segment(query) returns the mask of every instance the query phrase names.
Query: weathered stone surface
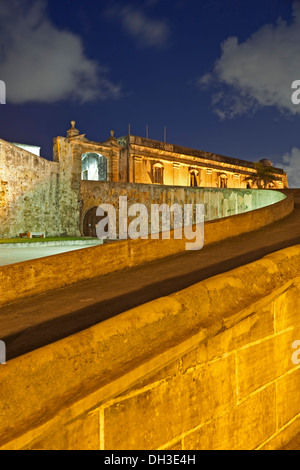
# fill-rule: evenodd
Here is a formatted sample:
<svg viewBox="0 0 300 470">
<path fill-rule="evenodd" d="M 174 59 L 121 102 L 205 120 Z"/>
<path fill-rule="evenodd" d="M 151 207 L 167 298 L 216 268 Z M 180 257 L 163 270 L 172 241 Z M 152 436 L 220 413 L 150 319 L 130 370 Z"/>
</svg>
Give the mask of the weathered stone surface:
<svg viewBox="0 0 300 470">
<path fill-rule="evenodd" d="M 67 132 L 67 137 L 57 137 L 53 139 L 53 161 L 47 160 L 17 146 L 0 139 L 0 238 L 16 237 L 20 233 L 31 231 L 45 232 L 49 236 L 73 236 L 83 234 L 83 218 L 88 210 L 104 202 L 114 204 L 119 195 L 127 195 L 131 202 L 179 204 L 192 203 L 204 204 L 205 208 L 206 220 L 229 216 L 258 208 L 279 201 L 283 196 L 280 192 L 270 191 L 253 191 L 246 188 L 245 176 L 251 175 L 256 172 L 252 163 L 236 159 L 130 136 L 118 140 L 113 135 L 103 143 L 88 140 L 74 127 Z M 103 182 L 83 181 L 82 155 L 93 153 L 107 159 L 108 172 Z M 286 175 L 281 169 L 276 169 L 275 187 L 281 188 L 288 187 Z M 161 180 L 157 181 L 155 175 L 155 168 L 161 168 Z M 225 177 L 227 187 L 233 189 L 223 189 L 221 182 Z"/>
<path fill-rule="evenodd" d="M 24 448 L 23 450 L 100 450 L 100 425 L 99 412 L 97 411 L 91 414 L 86 413 L 82 418 L 77 418 L 61 425 L 57 424 L 54 428 L 49 430 Z"/>
<path fill-rule="evenodd" d="M 58 184 L 59 164 L 41 158 L 27 151 L 21 149 L 0 139 L 0 238 L 17 236 L 21 233 L 29 231 L 40 231 L 44 232 L 46 227 L 49 236 L 58 234 L 58 227 L 59 223 L 58 212 Z"/>
<path fill-rule="evenodd" d="M 225 352 L 230 352 L 246 345 L 264 338 L 274 333 L 274 323 L 273 306 L 271 302 L 268 306 L 262 307 L 260 302 L 258 305 L 255 304 L 243 312 L 244 319 L 243 319 L 221 333 L 208 339 L 206 343 L 200 346 L 198 350 L 198 362 L 205 362 L 214 358 L 220 356 Z"/>
<path fill-rule="evenodd" d="M 235 403 L 235 366 L 234 355 L 191 371 L 168 382 L 162 383 L 155 387 L 127 398 L 105 409 L 105 449 L 154 449 L 169 441 L 177 436 L 206 421 Z M 140 427 L 140 419 L 144 424 Z"/>
<path fill-rule="evenodd" d="M 275 384 L 271 386 L 255 395 L 244 402 L 213 421 L 188 435 L 184 439 L 184 449 L 189 450 L 253 450 L 262 442 L 272 435 L 276 430 L 276 420 L 275 416 L 276 404 L 276 397 Z"/>
<path fill-rule="evenodd" d="M 296 435 L 299 443 L 300 416 L 294 420 L 286 427 L 282 428 L 279 432 L 270 439 L 267 440 L 264 444 L 259 447 L 260 450 L 289 450 L 284 447 L 292 441 Z M 300 450 L 300 444 L 297 449 L 292 450 Z"/>
<path fill-rule="evenodd" d="M 32 295 L 69 285 L 81 280 L 94 278 L 98 276 L 166 257 L 186 250 L 186 239 L 178 240 L 174 239 L 171 231 L 171 240 L 126 240 L 111 244 L 61 254 L 57 256 L 34 260 L 14 265 L 5 266 L 0 269 L 0 305 Z M 214 315 L 220 315 L 222 311 L 222 299 L 226 299 L 226 315 L 223 308 L 224 318 L 238 312 L 251 303 L 251 299 L 264 295 L 267 287 L 270 292 L 282 283 L 282 279 L 276 275 L 278 268 L 268 256 L 257 262 L 255 270 L 251 268 L 252 264 L 236 270 L 237 276 L 233 277 L 229 274 L 222 277 L 216 277 L 212 287 L 212 292 L 216 290 L 216 295 L 212 295 L 212 305 L 214 312 L 211 316 L 210 323 L 212 323 Z M 216 220 L 205 225 L 205 238 L 206 244 L 213 243 L 220 235 L 219 241 L 229 236 L 236 235 L 244 231 L 251 230 L 250 221 L 255 219 L 258 225 L 269 223 L 271 217 L 278 217 L 278 203 L 283 211 L 290 210 L 295 202 L 287 199 L 273 205 L 255 212 L 237 215 L 234 219 L 230 234 L 221 230 L 220 225 L 224 227 L 227 219 Z M 282 271 L 289 273 L 290 278 L 295 277 L 299 268 L 298 247 L 288 249 L 290 263 L 283 266 Z M 203 282 L 204 289 L 210 289 L 210 280 Z M 280 267 L 283 260 L 274 255 Z M 187 305 L 193 302 L 192 298 L 185 301 Z M 245 285 L 250 286 L 246 296 Z M 265 218 L 261 221 L 262 210 Z M 79 270 L 78 266 L 85 266 Z M 240 304 L 243 298 L 244 305 Z M 248 220 L 246 226 L 242 225 Z M 23 282 L 26 277 L 26 283 Z"/>
<path fill-rule="evenodd" d="M 278 332 L 287 328 L 294 327 L 300 324 L 300 282 L 297 280 L 295 280 L 292 286 L 287 289 L 279 298 L 274 300 L 275 320 L 275 327 Z"/>
<path fill-rule="evenodd" d="M 289 441 L 288 442 L 283 444 L 283 446 L 279 449 L 282 450 L 289 451 L 293 451 L 300 450 L 300 433 L 299 433 Z"/>
<path fill-rule="evenodd" d="M 278 335 L 265 341 L 264 340 L 237 353 L 237 370 L 239 398 L 246 396 L 260 387 L 269 383 L 276 379 L 295 367 L 292 361 L 292 351 L 291 347 L 295 338 L 300 338 L 300 329 L 298 328 Z"/>
<path fill-rule="evenodd" d="M 163 450 L 171 450 L 169 451 L 183 450 L 182 445 L 182 441 L 177 441 L 179 442 L 170 445 L 163 448 Z"/>
<path fill-rule="evenodd" d="M 107 182 L 85 181 L 81 181 L 81 198 L 82 202 L 81 213 L 82 222 L 86 213 L 91 209 L 105 203 L 113 205 L 117 211 L 117 221 L 118 223 L 119 205 L 119 196 L 127 196 L 128 207 L 134 203 L 144 204 L 151 215 L 151 204 L 168 204 L 170 208 L 174 204 L 179 204 L 183 209 L 185 204 L 204 204 L 205 222 L 213 220 L 260 209 L 274 203 L 281 202 L 283 195 L 278 191 L 248 190 L 234 188 L 230 189 L 170 186 L 155 185 L 150 182 L 148 184 L 120 182 L 116 183 Z M 230 222 L 227 218 L 225 227 L 221 229 L 228 232 L 232 230 L 230 226 Z M 171 227 L 173 227 L 173 219 L 171 213 Z M 264 215 L 260 214 L 263 222 Z M 151 227 L 149 220 L 149 234 Z"/>
<path fill-rule="evenodd" d="M 285 295 L 298 296 L 298 278 L 294 278 L 299 271 L 299 247 L 293 247 L 269 256 L 265 259 L 201 283 L 174 294 L 138 307 L 58 342 L 17 358 L 0 367 L 0 444 L 3 449 L 60 447 L 60 443 L 67 448 L 79 448 L 79 428 L 83 428 L 84 446 L 94 448 L 98 441 L 100 449 L 152 449 L 177 447 L 182 445 L 183 449 L 239 449 L 276 448 L 299 432 L 300 400 L 299 394 L 300 367 L 292 363 L 292 342 L 300 339 L 300 329 L 296 317 L 285 317 L 281 324 L 289 328 L 277 330 L 272 322 L 276 311 L 280 320 L 280 308 L 285 315 L 284 302 L 276 302 Z M 226 293 L 240 280 L 235 305 Z M 267 268 L 269 279 L 263 282 Z M 90 418 L 90 411 L 100 418 Z M 257 286 L 251 291 L 253 278 Z M 224 303 L 218 306 L 218 302 L 222 297 Z"/>
<path fill-rule="evenodd" d="M 278 427 L 280 428 L 288 423 L 292 419 L 297 416 L 300 412 L 300 369 L 298 366 L 298 369 L 280 379 L 277 384 L 278 406 Z"/>
</svg>

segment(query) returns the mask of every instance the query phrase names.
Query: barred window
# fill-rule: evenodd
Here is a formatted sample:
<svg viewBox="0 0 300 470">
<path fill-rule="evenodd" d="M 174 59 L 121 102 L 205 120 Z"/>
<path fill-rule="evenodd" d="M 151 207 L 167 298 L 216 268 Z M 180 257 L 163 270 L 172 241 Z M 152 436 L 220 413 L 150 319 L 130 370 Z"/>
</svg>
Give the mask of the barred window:
<svg viewBox="0 0 300 470">
<path fill-rule="evenodd" d="M 98 181 L 107 181 L 107 159 L 103 156 L 101 155 L 99 159 L 98 168 Z"/>
</svg>

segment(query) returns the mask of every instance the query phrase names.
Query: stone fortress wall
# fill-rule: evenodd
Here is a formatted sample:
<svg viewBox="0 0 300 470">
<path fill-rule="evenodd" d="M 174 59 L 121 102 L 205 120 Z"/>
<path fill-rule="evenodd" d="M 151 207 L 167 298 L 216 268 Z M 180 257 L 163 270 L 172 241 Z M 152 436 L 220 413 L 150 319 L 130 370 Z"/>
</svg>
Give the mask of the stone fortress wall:
<svg viewBox="0 0 300 470">
<path fill-rule="evenodd" d="M 59 224 L 58 196 L 59 186 L 59 164 L 39 157 L 27 151 L 0 139 L 0 238 L 7 238 L 15 236 L 26 231 L 45 231 L 46 226 L 48 236 L 57 235 L 57 228 Z"/>
<path fill-rule="evenodd" d="M 0 238 L 15 237 L 24 232 L 45 232 L 47 236 L 83 236 L 83 222 L 88 209 L 105 202 L 115 204 L 118 194 L 127 194 L 131 202 L 172 202 L 181 204 L 199 202 L 206 204 L 206 220 L 218 217 L 224 217 L 258 207 L 258 203 L 254 201 L 256 197 L 260 199 L 260 206 L 264 205 L 262 193 L 247 190 L 243 177 L 255 174 L 254 163 L 131 136 L 116 139 L 113 130 L 109 139 L 102 143 L 90 141 L 76 129 L 74 120 L 66 137 L 56 137 L 53 142 L 53 161 L 47 160 L 17 146 L 0 139 Z M 84 155 L 98 155 L 105 160 L 105 174 L 101 181 L 84 181 L 82 161 Z M 283 170 L 276 169 L 277 187 L 282 188 L 287 186 L 286 175 Z M 228 190 L 224 187 L 217 189 L 218 185 L 228 185 Z M 212 188 L 207 192 L 202 186 Z"/>
<path fill-rule="evenodd" d="M 292 343 L 299 339 L 300 247 L 296 246 L 268 256 L 254 263 L 204 281 L 181 291 L 138 307 L 62 340 L 12 360 L 0 369 L 0 399 L 4 412 L 0 416 L 0 449 L 108 449 L 277 449 L 300 430 L 299 365 L 292 362 Z M 293 211 L 294 200 L 272 191 L 261 192 L 253 190 L 174 188 L 116 181 L 123 163 L 116 157 L 118 148 L 113 139 L 101 151 L 109 158 L 111 182 L 81 182 L 81 155 L 87 148 L 94 150 L 97 145 L 75 137 L 75 143 L 68 138 L 58 137 L 54 142 L 54 162 L 49 162 L 0 140 L 0 179 L 1 237 L 10 227 L 17 231 L 47 229 L 49 233 L 70 234 L 79 233 L 80 220 L 83 212 L 109 196 L 114 203 L 121 191 L 127 191 L 134 201 L 163 197 L 161 201 L 201 201 L 208 204 L 215 216 L 223 216 L 240 206 L 248 212 L 205 223 L 205 241 L 210 243 L 261 227 L 286 216 Z M 183 251 L 183 240 L 129 240 L 10 266 L 0 268 L 1 305 L 80 281 Z M 49 210 L 50 201 L 55 209 Z M 262 201 L 266 206 L 257 208 Z"/>
<path fill-rule="evenodd" d="M 129 239 L 74 251 L 6 266 L 0 268 L 0 306 L 52 290 L 74 284 L 79 281 L 86 280 L 159 259 L 186 251 L 186 238 L 174 239 L 174 234 L 171 230 L 170 239 L 150 239 L 144 240 L 140 239 L 134 240 Z M 278 202 L 259 209 L 207 222 L 204 225 L 204 244 L 208 245 L 225 239 L 256 230 L 287 217 L 294 209 L 294 201 L 293 197 L 288 196 Z M 273 191 L 265 191 L 267 195 L 271 196 Z M 26 277 L 26 283 L 22 282 Z"/>
<path fill-rule="evenodd" d="M 88 181 L 81 181 L 81 233 L 84 231 L 83 223 L 89 211 L 104 203 L 110 204 L 116 209 L 117 217 L 117 231 L 119 226 L 119 197 L 126 196 L 128 207 L 136 203 L 145 205 L 150 217 L 152 204 L 166 204 L 171 208 L 173 204 L 179 204 L 183 209 L 185 204 L 192 204 L 194 208 L 196 204 L 204 204 L 204 218 L 205 222 L 255 210 L 274 204 L 286 198 L 280 191 L 264 190 L 240 189 L 200 188 L 146 184 L 130 183 L 119 183 Z M 173 215 L 171 212 L 171 228 L 173 228 Z M 149 233 L 151 233 L 151 222 L 149 216 Z M 193 223 L 196 223 L 194 212 L 194 218 Z"/>
</svg>

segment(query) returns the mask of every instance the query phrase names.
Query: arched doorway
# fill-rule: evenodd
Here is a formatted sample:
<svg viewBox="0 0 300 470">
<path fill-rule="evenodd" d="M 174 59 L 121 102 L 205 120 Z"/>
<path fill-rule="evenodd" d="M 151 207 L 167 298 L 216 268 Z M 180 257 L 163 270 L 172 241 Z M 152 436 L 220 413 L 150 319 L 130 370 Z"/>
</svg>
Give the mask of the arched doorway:
<svg viewBox="0 0 300 470">
<path fill-rule="evenodd" d="M 91 209 L 85 214 L 83 222 L 83 235 L 87 237 L 90 237 L 97 238 L 96 228 L 98 224 L 103 218 L 107 216 L 107 212 L 103 217 L 96 215 L 97 209 L 99 207 L 94 207 Z"/>
</svg>

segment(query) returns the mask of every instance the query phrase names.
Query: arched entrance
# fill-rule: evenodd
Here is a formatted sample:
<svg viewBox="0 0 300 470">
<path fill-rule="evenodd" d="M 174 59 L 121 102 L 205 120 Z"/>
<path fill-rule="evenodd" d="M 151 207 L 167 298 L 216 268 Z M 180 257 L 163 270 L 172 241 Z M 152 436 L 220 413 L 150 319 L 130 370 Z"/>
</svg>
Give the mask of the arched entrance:
<svg viewBox="0 0 300 470">
<path fill-rule="evenodd" d="M 91 209 L 85 214 L 83 222 L 83 235 L 87 237 L 92 237 L 97 238 L 96 228 L 98 224 L 103 218 L 107 216 L 107 212 L 103 217 L 96 215 L 97 209 L 97 207 L 94 207 Z"/>
</svg>

